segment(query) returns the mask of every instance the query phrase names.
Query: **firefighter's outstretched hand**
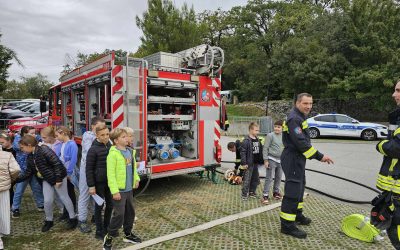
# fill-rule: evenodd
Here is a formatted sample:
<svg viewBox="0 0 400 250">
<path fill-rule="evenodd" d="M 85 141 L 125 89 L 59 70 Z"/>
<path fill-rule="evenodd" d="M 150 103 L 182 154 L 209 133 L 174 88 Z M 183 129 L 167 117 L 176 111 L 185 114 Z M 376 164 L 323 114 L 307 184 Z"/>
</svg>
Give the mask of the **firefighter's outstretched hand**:
<svg viewBox="0 0 400 250">
<path fill-rule="evenodd" d="M 321 161 L 322 162 L 329 164 L 334 164 L 333 160 L 328 156 L 326 155 L 325 154 Z"/>
</svg>

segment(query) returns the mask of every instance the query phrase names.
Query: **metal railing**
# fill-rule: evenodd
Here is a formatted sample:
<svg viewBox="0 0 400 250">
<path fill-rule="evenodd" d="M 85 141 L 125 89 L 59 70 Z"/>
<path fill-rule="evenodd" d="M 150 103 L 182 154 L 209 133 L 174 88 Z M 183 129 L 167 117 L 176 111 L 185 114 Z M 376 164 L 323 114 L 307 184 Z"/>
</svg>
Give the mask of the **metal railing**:
<svg viewBox="0 0 400 250">
<path fill-rule="evenodd" d="M 229 119 L 230 125 L 228 130 L 225 134 L 228 136 L 240 137 L 241 136 L 248 134 L 248 130 L 249 125 L 251 122 L 255 122 L 259 124 L 260 126 L 260 134 L 264 135 L 269 133 L 273 131 L 273 124 L 272 117 L 268 116 L 259 117 L 253 116 L 230 116 Z"/>
</svg>

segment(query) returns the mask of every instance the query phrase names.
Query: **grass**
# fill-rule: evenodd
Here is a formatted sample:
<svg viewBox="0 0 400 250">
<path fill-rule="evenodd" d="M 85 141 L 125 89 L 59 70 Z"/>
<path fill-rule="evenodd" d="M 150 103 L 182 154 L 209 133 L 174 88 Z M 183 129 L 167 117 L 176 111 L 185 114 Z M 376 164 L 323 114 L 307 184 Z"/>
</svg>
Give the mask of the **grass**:
<svg viewBox="0 0 400 250">
<path fill-rule="evenodd" d="M 231 116 L 263 116 L 265 115 L 265 111 L 257 107 L 253 106 L 242 106 L 236 105 L 230 104 L 232 105 L 227 105 L 227 109 L 228 117 Z"/>
</svg>

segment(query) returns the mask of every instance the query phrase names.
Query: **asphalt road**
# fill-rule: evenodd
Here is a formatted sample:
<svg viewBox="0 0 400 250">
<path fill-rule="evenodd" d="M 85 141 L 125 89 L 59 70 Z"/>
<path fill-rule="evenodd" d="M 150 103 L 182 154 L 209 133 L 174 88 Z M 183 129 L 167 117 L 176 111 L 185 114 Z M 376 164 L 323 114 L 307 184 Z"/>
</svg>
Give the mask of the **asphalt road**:
<svg viewBox="0 0 400 250">
<path fill-rule="evenodd" d="M 367 142 L 360 140 L 347 140 L 327 139 L 313 140 L 313 146 L 323 153 L 332 157 L 335 163 L 334 165 L 329 165 L 313 160 L 307 161 L 307 168 L 325 172 L 359 182 L 371 187 L 375 188 L 375 180 L 379 170 L 382 161 L 382 157 L 375 149 L 377 142 Z M 376 195 L 374 192 L 351 183 L 316 173 L 306 171 L 307 186 L 311 187 L 332 195 L 351 200 L 371 201 Z M 222 137 L 223 154 L 222 161 L 231 161 L 235 159 L 235 154 L 226 149 L 226 144 L 235 138 Z M 233 164 L 228 164 L 224 163 L 223 168 L 233 168 Z M 265 177 L 265 169 L 260 168 L 260 175 Z"/>
</svg>

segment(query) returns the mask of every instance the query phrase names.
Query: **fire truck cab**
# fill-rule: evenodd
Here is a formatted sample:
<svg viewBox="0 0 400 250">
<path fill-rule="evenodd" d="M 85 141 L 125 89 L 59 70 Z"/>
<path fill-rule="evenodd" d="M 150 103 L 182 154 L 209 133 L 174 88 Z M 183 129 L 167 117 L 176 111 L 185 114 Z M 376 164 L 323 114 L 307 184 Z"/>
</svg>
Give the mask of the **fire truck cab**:
<svg viewBox="0 0 400 250">
<path fill-rule="evenodd" d="M 49 125 L 58 126 L 63 125 L 68 127 L 74 132 L 76 142 L 80 143 L 83 133 L 91 128 L 89 122 L 93 117 L 99 116 L 104 118 L 109 129 L 128 127 L 132 128 L 134 132 L 134 144 L 137 160 L 142 162 L 140 171 L 143 175 L 147 174 L 152 179 L 169 176 L 202 171 L 206 167 L 214 168 L 220 166 L 221 157 L 220 134 L 221 108 L 221 70 L 224 60 L 224 54 L 222 48 L 206 45 L 202 45 L 174 54 L 161 52 L 142 58 L 118 58 L 113 52 L 93 62 L 76 69 L 60 77 L 60 83 L 49 90 Z"/>
</svg>

